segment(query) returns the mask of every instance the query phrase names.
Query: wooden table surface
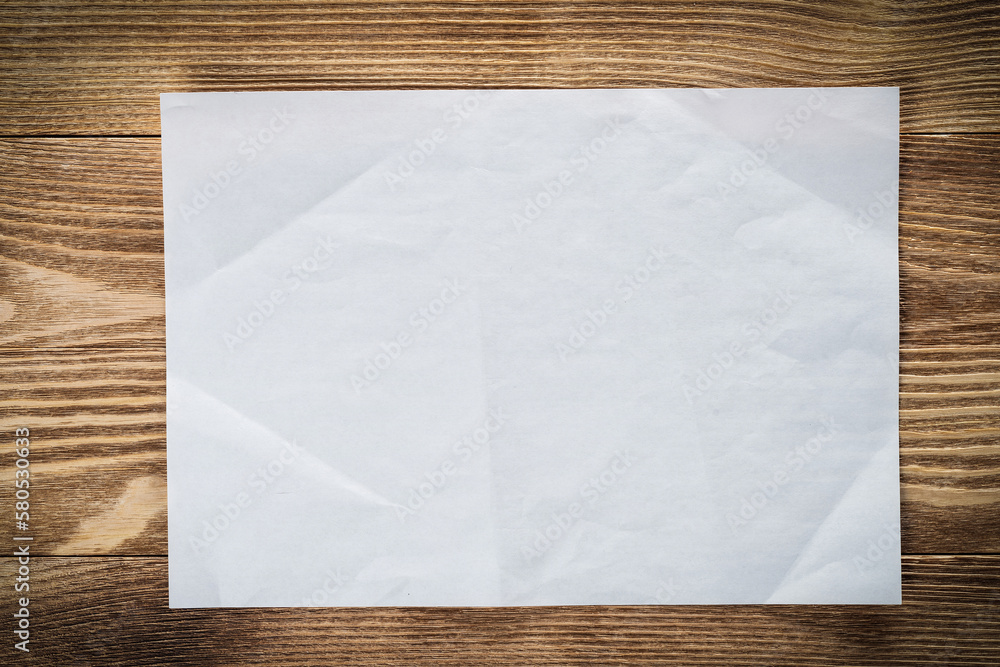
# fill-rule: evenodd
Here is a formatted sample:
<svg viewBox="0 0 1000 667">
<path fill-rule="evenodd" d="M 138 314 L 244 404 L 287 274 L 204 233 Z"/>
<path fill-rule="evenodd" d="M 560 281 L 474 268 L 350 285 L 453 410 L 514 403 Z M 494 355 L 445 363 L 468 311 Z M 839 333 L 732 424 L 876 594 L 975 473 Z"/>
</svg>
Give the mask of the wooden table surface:
<svg viewBox="0 0 1000 667">
<path fill-rule="evenodd" d="M 1000 7 L 996 2 L 902 0 L 715 2 L 627 1 L 476 2 L 469 0 L 260 4 L 181 2 L 13 2 L 0 5 L 0 433 L 0 663 L 63 665 L 411 664 L 1000 665 Z M 900 220 L 901 324 L 900 412 L 903 579 L 903 606 L 566 607 L 506 609 L 275 609 L 170 611 L 167 607 L 164 312 L 158 93 L 172 91 L 507 87 L 744 87 L 748 86 L 900 86 L 901 96 Z M 14 431 L 21 426 L 31 429 L 30 654 L 14 650 L 15 560 Z"/>
</svg>

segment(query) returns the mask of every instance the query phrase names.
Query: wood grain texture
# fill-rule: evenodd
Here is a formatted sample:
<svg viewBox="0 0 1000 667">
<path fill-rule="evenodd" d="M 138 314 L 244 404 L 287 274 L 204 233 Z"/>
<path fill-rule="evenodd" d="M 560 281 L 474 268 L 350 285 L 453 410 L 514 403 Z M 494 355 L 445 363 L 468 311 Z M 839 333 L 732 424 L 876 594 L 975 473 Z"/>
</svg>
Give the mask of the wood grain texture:
<svg viewBox="0 0 1000 667">
<path fill-rule="evenodd" d="M 1000 163 L 1000 136 L 905 137 L 901 145 L 899 242 L 900 254 L 901 331 L 900 422 L 903 544 L 921 552 L 1000 552 L 1000 253 L 1000 196 L 996 189 Z"/>
<path fill-rule="evenodd" d="M 34 1 L 0 5 L 0 134 L 158 134 L 158 94 L 162 92 L 224 90 L 289 90 L 457 87 L 738 87 L 761 86 L 900 86 L 903 91 L 901 121 L 905 132 L 1000 131 L 1000 6 L 975 0 L 885 0 L 818 3 L 798 0 L 684 2 L 588 0 L 477 2 L 469 0 L 407 0 L 400 2 L 323 2 L 265 3 L 180 1 L 137 4 Z"/>
<path fill-rule="evenodd" d="M 0 254 L 0 278 L 4 287 L 0 297 L 0 344 L 17 344 L 28 348 L 83 345 L 105 347 L 164 347 L 162 196 L 158 140 L 114 139 L 65 140 L 41 139 L 33 140 L 0 140 Z"/>
<path fill-rule="evenodd" d="M 0 141 L 0 439 L 20 425 L 32 428 L 32 654 L 0 644 L 0 663 L 54 665 L 596 664 L 601 665 L 1000 665 L 1000 180 L 1000 133 L 1000 120 L 1000 3 L 971 0 L 766 1 L 578 0 L 519 1 L 431 0 L 257 3 L 182 1 L 135 3 L 32 0 L 0 4 L 0 135 L 37 137 Z M 900 86 L 902 142 L 900 185 L 901 332 L 900 429 L 904 606 L 899 607 L 580 607 L 500 609 L 323 609 L 169 610 L 167 604 L 163 244 L 158 139 L 115 136 L 159 134 L 158 93 L 175 91 L 505 87 L 843 86 Z M 0 616 L 12 619 L 15 561 L 6 548 L 0 555 Z M 0 447 L 0 509 L 12 506 L 13 457 L 7 444 Z M 0 543 L 10 545 L 12 525 L 2 520 Z M 63 140 L 50 135 L 99 135 Z"/>
<path fill-rule="evenodd" d="M 38 450 L 34 465 L 40 487 L 36 496 L 40 553 L 57 555 L 166 554 L 165 480 L 165 389 L 162 251 L 158 141 L 153 139 L 0 139 L 0 243 L 0 265 L 7 289 L 0 297 L 6 321 L 0 322 L 0 427 L 31 427 Z M 992 184 L 1000 170 L 1000 136 L 909 136 L 902 142 L 900 235 L 902 308 L 900 400 L 901 416 L 902 547 L 905 553 L 994 553 L 1000 551 L 1000 237 L 1000 196 Z M 4 496 L 11 494 L 12 453 L 0 453 L 0 482 Z M 13 529 L 0 521 L 0 541 Z"/>
<path fill-rule="evenodd" d="M 168 610 L 166 558 L 33 558 L 30 605 L 34 636 L 31 655 L 18 657 L 17 664 L 61 665 L 335 665 L 358 664 L 395 665 L 637 665 L 641 664 L 754 666 L 855 665 L 995 665 L 1000 652 L 1000 556 L 948 557 L 903 557 L 903 606 L 636 606 L 509 608 L 499 609 L 449 608 Z M 14 574 L 10 559 L 0 560 L 0 578 L 7 582 Z M 5 598 L 1 613 L 9 619 L 14 607 Z"/>
</svg>

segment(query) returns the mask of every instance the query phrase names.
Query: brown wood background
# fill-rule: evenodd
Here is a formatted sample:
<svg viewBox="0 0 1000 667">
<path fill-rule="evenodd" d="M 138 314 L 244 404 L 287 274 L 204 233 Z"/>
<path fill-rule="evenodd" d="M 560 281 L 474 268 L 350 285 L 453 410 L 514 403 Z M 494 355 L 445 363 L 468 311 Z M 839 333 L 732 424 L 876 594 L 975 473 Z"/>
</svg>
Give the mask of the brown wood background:
<svg viewBox="0 0 1000 667">
<path fill-rule="evenodd" d="M 5 2 L 0 9 L 0 509 L 0 664 L 93 665 L 381 664 L 1000 665 L 1000 18 L 997 2 L 907 0 L 716 2 L 626 1 L 476 2 L 469 0 L 328 3 L 306 0 L 294 3 L 174 2 Z M 584 607 L 497 609 L 282 609 L 170 611 L 167 607 L 163 277 L 157 93 L 171 91 L 503 87 L 849 86 L 900 86 L 902 131 L 899 241 L 901 258 L 901 458 L 903 607 Z M 31 654 L 13 651 L 13 430 L 24 425 L 32 430 Z"/>
</svg>

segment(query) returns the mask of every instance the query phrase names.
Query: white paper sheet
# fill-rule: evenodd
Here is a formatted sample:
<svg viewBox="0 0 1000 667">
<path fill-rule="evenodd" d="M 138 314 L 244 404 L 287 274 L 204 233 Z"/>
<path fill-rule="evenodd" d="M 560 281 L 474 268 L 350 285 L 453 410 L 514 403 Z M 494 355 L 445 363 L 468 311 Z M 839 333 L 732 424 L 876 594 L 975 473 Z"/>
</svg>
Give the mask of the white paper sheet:
<svg viewBox="0 0 1000 667">
<path fill-rule="evenodd" d="M 161 95 L 166 253 L 170 603 L 172 607 L 792 603 L 899 603 L 897 178 L 898 174 L 898 89 L 413 91 L 171 94 Z"/>
</svg>

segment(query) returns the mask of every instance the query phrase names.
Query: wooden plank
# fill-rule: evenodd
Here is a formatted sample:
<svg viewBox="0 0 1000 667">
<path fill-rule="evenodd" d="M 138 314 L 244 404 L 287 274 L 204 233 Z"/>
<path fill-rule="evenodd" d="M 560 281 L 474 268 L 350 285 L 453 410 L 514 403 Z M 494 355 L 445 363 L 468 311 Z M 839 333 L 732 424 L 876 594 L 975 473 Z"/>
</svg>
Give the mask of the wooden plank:
<svg viewBox="0 0 1000 667">
<path fill-rule="evenodd" d="M 900 219 L 901 363 L 900 394 L 902 529 L 904 547 L 917 552 L 995 552 L 1000 550 L 1000 369 L 1000 199 L 996 186 L 1000 165 L 1000 136 L 948 138 L 912 136 L 902 139 L 900 166 Z"/>
<path fill-rule="evenodd" d="M 162 206 L 158 139 L 0 139 L 0 269 L 5 287 L 0 296 L 0 345 L 39 346 L 163 346 Z M 999 345 L 1000 298 L 996 289 L 1000 266 L 1000 195 L 996 186 L 1000 165 L 1000 136 L 906 136 L 901 147 L 900 238 L 903 348 L 929 348 L 941 343 L 975 346 Z"/>
<path fill-rule="evenodd" d="M 10 446 L 15 429 L 25 427 L 31 430 L 31 527 L 37 541 L 36 553 L 83 554 L 167 554 L 166 491 L 165 363 L 164 350 L 121 350 L 102 348 L 44 349 L 33 352 L 7 351 L 0 360 L 0 421 L 5 444 L 0 455 L 0 506 L 13 507 L 14 454 Z M 11 544 L 13 522 L 0 522 L 0 539 Z"/>
<path fill-rule="evenodd" d="M 6 350 L 0 361 L 0 405 L 0 431 L 10 437 L 16 427 L 30 427 L 34 442 L 32 512 L 42 554 L 166 554 L 165 359 L 163 350 L 59 349 Z M 1000 360 L 973 359 L 973 370 L 936 350 L 924 356 L 917 350 L 906 353 L 901 378 L 901 426 L 902 548 L 905 553 L 991 553 L 1000 550 L 1000 452 L 995 394 L 1000 387 Z M 0 454 L 0 498 L 12 500 L 14 454 L 9 449 Z M 11 537 L 12 525 L 0 522 L 0 542 Z M 922 407 L 918 401 L 926 400 L 931 407 Z"/>
<path fill-rule="evenodd" d="M 903 606 L 688 606 L 492 608 L 278 609 L 172 610 L 167 607 L 167 562 L 165 558 L 32 558 L 30 564 L 30 654 L 17 654 L 8 640 L 0 650 L 13 664 L 78 665 L 329 665 L 352 664 L 407 665 L 640 665 L 894 665 L 996 665 L 1000 657 L 1000 556 L 924 556 L 903 558 Z M 16 575 L 14 558 L 0 558 L 0 578 L 6 586 Z M 15 602 L 9 594 L 2 599 L 2 615 L 11 623 Z"/>
<path fill-rule="evenodd" d="M 817 3 L 800 0 L 761 0 L 746 3 L 585 0 L 506 2 L 473 2 L 466 0 L 409 0 L 394 3 L 301 1 L 293 3 L 200 2 L 193 0 L 139 4 L 37 0 L 4 3 L 0 8 L 0 134 L 159 134 L 157 93 L 174 91 L 496 87 L 738 87 L 761 86 L 901 86 L 903 130 L 907 132 L 987 132 L 1000 130 L 1000 7 L 975 0 L 900 0 Z"/>
</svg>

